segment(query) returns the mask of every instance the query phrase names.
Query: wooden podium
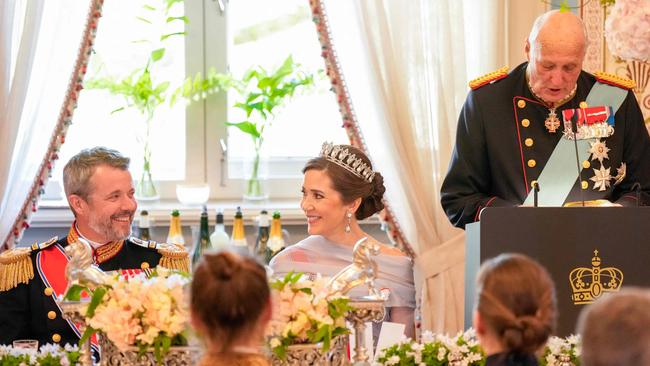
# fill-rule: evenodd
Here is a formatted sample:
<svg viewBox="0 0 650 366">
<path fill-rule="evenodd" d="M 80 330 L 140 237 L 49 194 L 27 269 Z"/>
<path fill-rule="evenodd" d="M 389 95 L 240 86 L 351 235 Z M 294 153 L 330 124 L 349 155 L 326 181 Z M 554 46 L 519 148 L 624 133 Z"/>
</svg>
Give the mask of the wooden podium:
<svg viewBox="0 0 650 366">
<path fill-rule="evenodd" d="M 472 314 L 475 297 L 475 281 L 479 266 L 484 260 L 506 252 L 522 253 L 535 259 L 547 268 L 555 283 L 559 315 L 558 320 L 557 335 L 564 336 L 574 333 L 578 316 L 583 307 L 597 298 L 619 290 L 623 286 L 650 286 L 650 207 L 638 207 L 634 208 L 614 207 L 601 208 L 589 207 L 556 208 L 546 207 L 518 207 L 512 208 L 496 207 L 485 209 L 481 215 L 481 221 L 466 226 L 465 315 L 465 324 L 468 328 L 472 323 Z"/>
</svg>

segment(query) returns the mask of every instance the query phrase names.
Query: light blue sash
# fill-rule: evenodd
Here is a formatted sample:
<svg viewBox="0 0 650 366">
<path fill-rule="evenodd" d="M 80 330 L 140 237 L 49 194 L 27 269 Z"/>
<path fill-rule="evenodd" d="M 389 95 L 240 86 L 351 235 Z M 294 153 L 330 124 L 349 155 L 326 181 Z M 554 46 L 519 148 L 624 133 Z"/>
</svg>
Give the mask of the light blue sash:
<svg viewBox="0 0 650 366">
<path fill-rule="evenodd" d="M 562 206 L 574 185 L 578 176 L 576 163 L 574 142 L 563 137 L 559 141 L 540 175 L 537 180 L 539 184 L 538 206 L 553 206 L 558 207 Z M 614 115 L 629 93 L 624 89 L 599 82 L 595 83 L 587 97 L 586 101 L 589 106 L 607 105 L 612 107 Z M 578 150 L 578 161 L 581 162 L 589 158 L 590 143 L 597 139 L 577 140 Z M 533 206 L 534 191 L 531 189 L 523 205 Z"/>
</svg>

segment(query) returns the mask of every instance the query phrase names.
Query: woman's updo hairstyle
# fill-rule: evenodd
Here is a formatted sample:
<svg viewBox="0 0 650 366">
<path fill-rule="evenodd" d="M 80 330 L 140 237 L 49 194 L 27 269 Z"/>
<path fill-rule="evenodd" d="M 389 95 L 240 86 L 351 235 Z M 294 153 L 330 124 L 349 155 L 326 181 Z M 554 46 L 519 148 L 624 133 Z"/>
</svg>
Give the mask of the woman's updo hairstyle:
<svg viewBox="0 0 650 366">
<path fill-rule="evenodd" d="M 385 192 L 383 177 L 380 173 L 375 171 L 374 178 L 369 182 L 347 170 L 336 163 L 329 160 L 322 156 L 319 156 L 308 161 L 302 171 L 303 174 L 310 170 L 324 171 L 332 181 L 333 187 L 342 197 L 343 202 L 347 204 L 358 198 L 362 198 L 361 203 L 354 216 L 359 220 L 369 217 L 375 213 L 380 211 L 385 207 L 382 200 Z M 368 167 L 373 168 L 369 159 L 362 151 L 355 147 L 348 145 L 336 145 L 342 149 L 346 149 L 352 154 L 361 159 Z"/>
<path fill-rule="evenodd" d="M 556 304 L 555 289 L 552 279 L 544 267 L 534 260 L 526 256 L 518 254 L 502 254 L 487 261 L 482 265 L 477 278 L 477 297 L 476 309 L 488 328 L 499 338 L 506 351 L 520 353 L 534 353 L 544 344 L 555 329 L 556 317 Z"/>
<path fill-rule="evenodd" d="M 254 328 L 263 312 L 268 305 L 270 294 L 265 268 L 250 257 L 244 257 L 232 252 L 224 251 L 219 253 L 206 253 L 194 271 L 193 280 L 191 286 L 191 310 L 195 319 L 201 322 L 203 330 L 209 338 L 214 340 L 222 347 L 221 351 L 226 350 L 234 339 Z"/>
</svg>

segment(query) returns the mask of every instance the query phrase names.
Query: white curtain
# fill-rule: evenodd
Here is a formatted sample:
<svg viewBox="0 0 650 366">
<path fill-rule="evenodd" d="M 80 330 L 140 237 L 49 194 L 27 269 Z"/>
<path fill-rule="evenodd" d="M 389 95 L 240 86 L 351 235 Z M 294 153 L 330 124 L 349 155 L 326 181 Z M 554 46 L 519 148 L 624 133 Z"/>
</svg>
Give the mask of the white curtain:
<svg viewBox="0 0 650 366">
<path fill-rule="evenodd" d="M 422 328 L 438 332 L 455 332 L 463 328 L 464 276 L 464 232 L 450 225 L 440 205 L 439 189 L 446 173 L 454 142 L 458 114 L 468 91 L 467 81 L 504 65 L 510 57 L 508 26 L 508 0 L 477 1 L 383 0 L 371 1 L 325 0 L 324 5 L 340 67 L 367 148 L 377 169 L 384 175 L 387 188 L 386 196 L 407 239 L 416 253 L 416 285 L 421 291 Z M 523 50 L 524 34 L 519 46 Z"/>
<path fill-rule="evenodd" d="M 5 0 L 0 2 L 0 94 L 0 241 L 5 240 L 13 230 L 13 224 L 22 211 L 48 150 L 49 143 L 58 121 L 80 46 L 89 9 L 90 1 L 64 0 L 51 1 L 39 0 Z"/>
</svg>

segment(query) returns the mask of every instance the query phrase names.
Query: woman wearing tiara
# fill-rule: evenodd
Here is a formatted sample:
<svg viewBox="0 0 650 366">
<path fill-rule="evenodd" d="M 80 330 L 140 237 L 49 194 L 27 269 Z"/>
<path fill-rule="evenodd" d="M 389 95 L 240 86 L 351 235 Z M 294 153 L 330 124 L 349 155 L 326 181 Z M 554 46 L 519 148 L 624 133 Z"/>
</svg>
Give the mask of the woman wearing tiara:
<svg viewBox="0 0 650 366">
<path fill-rule="evenodd" d="M 382 199 L 385 189 L 381 174 L 372 170 L 371 164 L 366 155 L 357 148 L 347 145 L 335 145 L 324 143 L 320 156 L 309 160 L 303 169 L 304 177 L 303 181 L 301 207 L 307 218 L 309 237 L 281 252 L 271 261 L 270 265 L 276 275 L 283 275 L 291 271 L 302 272 L 313 276 L 318 273 L 330 278 L 352 262 L 354 243 L 363 238 L 377 242 L 359 226 L 358 221 L 366 218 L 383 209 Z M 411 259 L 396 248 L 381 244 L 381 253 L 373 259 L 377 262 L 379 271 L 376 285 L 382 290 L 387 289 L 390 294 L 386 304 L 387 315 L 385 320 L 405 324 L 405 334 L 412 338 L 415 330 L 414 323 L 415 292 Z M 350 297 L 367 295 L 367 287 L 359 286 L 349 293 Z"/>
</svg>

